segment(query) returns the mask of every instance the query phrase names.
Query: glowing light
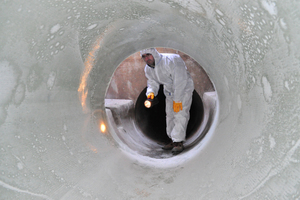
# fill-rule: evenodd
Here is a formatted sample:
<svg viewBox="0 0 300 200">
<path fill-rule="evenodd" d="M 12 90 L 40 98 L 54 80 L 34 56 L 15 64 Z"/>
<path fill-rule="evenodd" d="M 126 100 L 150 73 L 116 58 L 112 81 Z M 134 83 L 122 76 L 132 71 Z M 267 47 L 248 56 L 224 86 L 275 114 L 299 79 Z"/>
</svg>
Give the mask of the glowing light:
<svg viewBox="0 0 300 200">
<path fill-rule="evenodd" d="M 146 108 L 150 108 L 152 103 L 150 102 L 152 101 L 146 100 L 144 103 L 144 104 Z"/>
<path fill-rule="evenodd" d="M 106 129 L 106 125 L 103 123 L 100 124 L 100 129 L 102 133 L 105 133 Z"/>
<path fill-rule="evenodd" d="M 84 111 L 86 112 L 87 110 L 86 104 L 86 100 L 88 93 L 87 80 L 92 69 L 93 68 L 96 56 L 95 56 L 97 52 L 100 48 L 100 45 L 103 39 L 103 38 L 107 32 L 108 28 L 106 28 L 99 38 L 96 41 L 94 45 L 86 58 L 85 62 L 84 63 L 85 68 L 81 76 L 81 79 L 80 84 L 78 89 L 80 101 Z"/>
<path fill-rule="evenodd" d="M 88 92 L 87 84 L 87 80 L 91 70 L 92 70 L 94 64 L 95 58 L 95 54 L 100 47 L 100 43 L 102 39 L 102 37 L 100 37 L 96 42 L 96 43 L 92 49 L 89 53 L 84 63 L 85 67 L 85 68 L 81 76 L 81 81 L 79 86 L 78 91 L 80 95 L 80 100 L 84 111 L 86 111 L 86 100 Z"/>
</svg>

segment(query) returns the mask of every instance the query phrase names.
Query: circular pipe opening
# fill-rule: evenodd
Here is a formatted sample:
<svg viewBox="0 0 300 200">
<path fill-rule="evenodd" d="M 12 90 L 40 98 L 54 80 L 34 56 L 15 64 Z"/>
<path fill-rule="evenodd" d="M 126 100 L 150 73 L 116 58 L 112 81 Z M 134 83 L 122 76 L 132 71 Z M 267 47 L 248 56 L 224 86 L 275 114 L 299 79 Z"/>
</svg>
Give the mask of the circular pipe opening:
<svg viewBox="0 0 300 200">
<path fill-rule="evenodd" d="M 190 157 L 198 151 L 204 140 L 204 136 L 209 132 L 215 118 L 217 111 L 217 96 L 213 84 L 204 70 L 197 62 L 187 55 L 177 50 L 166 48 L 155 48 L 161 53 L 175 53 L 180 55 L 183 59 L 194 81 L 195 89 L 193 93 L 192 103 L 190 111 L 190 117 L 186 132 L 186 139 L 184 143 L 185 150 L 179 155 L 174 156 L 170 151 L 164 151 L 161 146 L 171 141 L 166 133 L 165 97 L 163 93 L 163 86 L 161 86 L 157 96 L 159 103 L 152 108 L 148 109 L 144 105 L 147 81 L 144 72 L 145 63 L 141 58 L 139 51 L 124 60 L 116 69 L 112 77 L 106 92 L 105 99 L 105 107 L 110 131 L 113 137 L 121 149 L 130 156 L 141 161 L 148 163 L 149 159 L 151 163 L 161 164 L 165 166 L 166 162 L 160 163 L 161 159 L 170 159 L 175 161 L 181 157 Z"/>
</svg>

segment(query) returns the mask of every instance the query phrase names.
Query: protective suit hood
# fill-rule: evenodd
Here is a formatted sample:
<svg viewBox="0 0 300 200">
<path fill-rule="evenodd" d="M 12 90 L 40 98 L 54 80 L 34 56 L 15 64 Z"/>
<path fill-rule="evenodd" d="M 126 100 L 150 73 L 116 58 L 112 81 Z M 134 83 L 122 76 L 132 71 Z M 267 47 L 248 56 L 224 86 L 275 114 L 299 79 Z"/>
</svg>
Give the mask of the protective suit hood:
<svg viewBox="0 0 300 200">
<path fill-rule="evenodd" d="M 152 54 L 153 58 L 154 56 L 155 61 L 155 65 L 156 65 L 160 62 L 162 58 L 162 54 L 161 54 L 154 48 L 147 48 L 149 49 L 145 49 L 140 51 L 141 56 L 144 54 L 148 54 L 146 53 Z"/>
</svg>

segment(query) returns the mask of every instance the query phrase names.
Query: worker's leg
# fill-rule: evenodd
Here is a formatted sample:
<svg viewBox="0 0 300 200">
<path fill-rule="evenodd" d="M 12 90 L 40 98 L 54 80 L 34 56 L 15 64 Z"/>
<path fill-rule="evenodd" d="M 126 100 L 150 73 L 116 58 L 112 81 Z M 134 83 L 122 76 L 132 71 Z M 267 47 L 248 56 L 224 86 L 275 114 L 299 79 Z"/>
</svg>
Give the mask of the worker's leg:
<svg viewBox="0 0 300 200">
<path fill-rule="evenodd" d="M 190 109 L 192 101 L 192 94 L 194 93 L 185 93 L 182 103 L 182 110 L 176 113 L 173 111 L 173 107 L 172 110 L 173 116 L 173 127 L 169 127 L 172 128 L 173 128 L 171 132 L 169 138 L 170 136 L 174 143 L 175 142 L 180 142 L 185 140 L 186 134 L 187 125 L 190 118 Z"/>
</svg>

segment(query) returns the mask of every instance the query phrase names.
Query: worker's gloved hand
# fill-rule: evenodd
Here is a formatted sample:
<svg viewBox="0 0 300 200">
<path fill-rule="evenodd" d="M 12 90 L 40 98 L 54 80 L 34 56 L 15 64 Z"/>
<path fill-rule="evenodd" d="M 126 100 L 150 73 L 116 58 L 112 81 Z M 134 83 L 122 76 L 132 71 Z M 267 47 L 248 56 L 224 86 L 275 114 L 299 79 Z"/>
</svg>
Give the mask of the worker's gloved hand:
<svg viewBox="0 0 300 200">
<path fill-rule="evenodd" d="M 147 98 L 150 99 L 154 99 L 154 92 L 153 94 L 152 92 L 148 94 Z"/>
<path fill-rule="evenodd" d="M 173 101 L 173 109 L 175 113 L 176 111 L 176 113 L 180 111 L 181 109 L 182 111 L 182 102 L 177 102 Z"/>
</svg>

